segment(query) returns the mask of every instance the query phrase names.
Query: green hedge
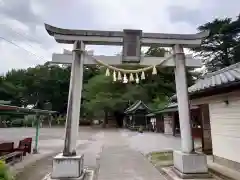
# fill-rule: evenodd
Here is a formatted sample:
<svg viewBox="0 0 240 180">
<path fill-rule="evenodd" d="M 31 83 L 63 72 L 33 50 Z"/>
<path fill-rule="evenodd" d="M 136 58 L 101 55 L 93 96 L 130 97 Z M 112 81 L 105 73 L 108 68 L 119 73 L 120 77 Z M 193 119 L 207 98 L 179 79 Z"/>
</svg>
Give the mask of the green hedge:
<svg viewBox="0 0 240 180">
<path fill-rule="evenodd" d="M 0 160 L 0 180 L 14 180 L 15 179 L 9 170 L 8 166 L 5 164 L 6 163 Z"/>
</svg>

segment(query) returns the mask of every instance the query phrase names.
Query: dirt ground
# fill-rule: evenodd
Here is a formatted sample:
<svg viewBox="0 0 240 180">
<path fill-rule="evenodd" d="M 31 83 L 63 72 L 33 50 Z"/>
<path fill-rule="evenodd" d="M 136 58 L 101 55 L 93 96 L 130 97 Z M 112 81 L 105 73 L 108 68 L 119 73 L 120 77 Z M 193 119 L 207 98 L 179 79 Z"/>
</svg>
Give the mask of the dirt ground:
<svg viewBox="0 0 240 180">
<path fill-rule="evenodd" d="M 44 176 L 51 171 L 52 167 L 52 160 L 55 153 L 54 153 L 35 162 L 25 167 L 23 171 L 18 173 L 16 176 L 16 180 L 39 180 L 43 179 Z"/>
</svg>

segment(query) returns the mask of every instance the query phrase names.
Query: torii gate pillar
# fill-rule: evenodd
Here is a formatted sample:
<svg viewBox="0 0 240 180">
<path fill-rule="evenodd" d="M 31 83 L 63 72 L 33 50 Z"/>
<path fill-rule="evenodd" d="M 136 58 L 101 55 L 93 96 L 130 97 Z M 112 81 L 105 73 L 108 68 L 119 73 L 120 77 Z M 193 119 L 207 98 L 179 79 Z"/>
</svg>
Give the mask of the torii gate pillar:
<svg viewBox="0 0 240 180">
<path fill-rule="evenodd" d="M 79 127 L 80 110 L 81 102 L 82 85 L 83 75 L 83 56 L 82 51 L 83 53 L 85 44 L 81 41 L 75 41 L 73 48 L 73 57 L 71 69 L 70 83 L 69 88 L 68 103 L 66 120 L 65 127 L 66 125 L 65 132 L 65 139 L 63 152 L 55 157 L 53 161 L 53 170 L 51 174 L 52 179 L 73 178 L 80 178 L 80 179 L 84 176 L 83 169 L 83 154 L 77 154 L 76 151 Z"/>
<path fill-rule="evenodd" d="M 175 74 L 175 80 L 177 96 L 180 125 L 181 135 L 181 151 L 174 151 L 173 155 L 174 165 L 173 169 L 176 174 L 182 178 L 194 178 L 198 177 L 203 178 L 207 178 L 209 177 L 207 165 L 207 160 L 205 155 L 196 153 L 194 151 L 194 143 L 192 135 L 192 129 L 190 111 L 189 105 L 188 90 L 186 74 L 186 70 L 185 57 L 182 45 L 173 45 L 173 51 L 175 55 L 175 63 L 176 65 L 174 70 Z"/>
</svg>

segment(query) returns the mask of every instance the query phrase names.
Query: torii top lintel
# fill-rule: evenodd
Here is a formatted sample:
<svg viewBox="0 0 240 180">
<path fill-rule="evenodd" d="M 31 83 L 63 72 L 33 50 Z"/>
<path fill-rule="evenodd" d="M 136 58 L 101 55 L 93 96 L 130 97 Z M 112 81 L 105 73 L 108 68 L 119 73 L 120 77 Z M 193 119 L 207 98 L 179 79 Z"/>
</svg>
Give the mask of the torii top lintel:
<svg viewBox="0 0 240 180">
<path fill-rule="evenodd" d="M 52 26 L 48 24 L 45 24 L 45 27 L 49 35 L 53 36 L 57 42 L 61 43 L 72 44 L 77 40 L 82 41 L 86 44 L 101 45 L 121 45 L 123 44 L 123 40 L 124 32 L 122 31 L 110 31 L 88 30 L 65 29 Z M 141 38 L 141 45 L 144 46 L 149 46 L 155 44 L 165 47 L 170 47 L 174 45 L 175 44 L 180 44 L 184 46 L 182 47 L 195 47 L 200 45 L 203 38 L 207 37 L 210 33 L 208 31 L 204 31 L 196 34 L 176 34 L 154 33 L 142 33 Z"/>
</svg>

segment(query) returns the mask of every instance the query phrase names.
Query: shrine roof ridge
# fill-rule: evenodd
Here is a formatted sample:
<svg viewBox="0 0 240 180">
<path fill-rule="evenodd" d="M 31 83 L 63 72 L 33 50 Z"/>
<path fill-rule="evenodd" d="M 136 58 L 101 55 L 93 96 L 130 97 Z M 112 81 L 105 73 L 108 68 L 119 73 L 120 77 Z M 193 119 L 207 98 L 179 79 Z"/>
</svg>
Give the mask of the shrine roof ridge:
<svg viewBox="0 0 240 180">
<path fill-rule="evenodd" d="M 150 112 L 151 110 L 150 109 L 143 101 L 139 100 L 137 101 L 133 104 L 128 107 L 125 111 L 124 113 L 127 114 L 132 112 L 136 110 L 136 108 L 137 110 L 139 106 L 142 105 L 143 105 L 143 106 L 146 110 Z"/>
<path fill-rule="evenodd" d="M 47 24 L 45 24 L 45 27 L 49 35 L 54 36 L 54 34 L 63 35 L 83 36 L 92 36 L 111 37 L 122 37 L 124 36 L 124 32 L 122 31 L 112 31 L 92 30 L 84 30 L 70 29 L 66 29 L 57 27 Z M 142 34 L 142 38 L 148 38 L 163 39 L 167 39 L 186 40 L 195 40 L 204 38 L 208 36 L 209 35 L 209 31 L 204 31 L 194 34 L 177 34 L 157 33 L 144 33 Z"/>
</svg>

